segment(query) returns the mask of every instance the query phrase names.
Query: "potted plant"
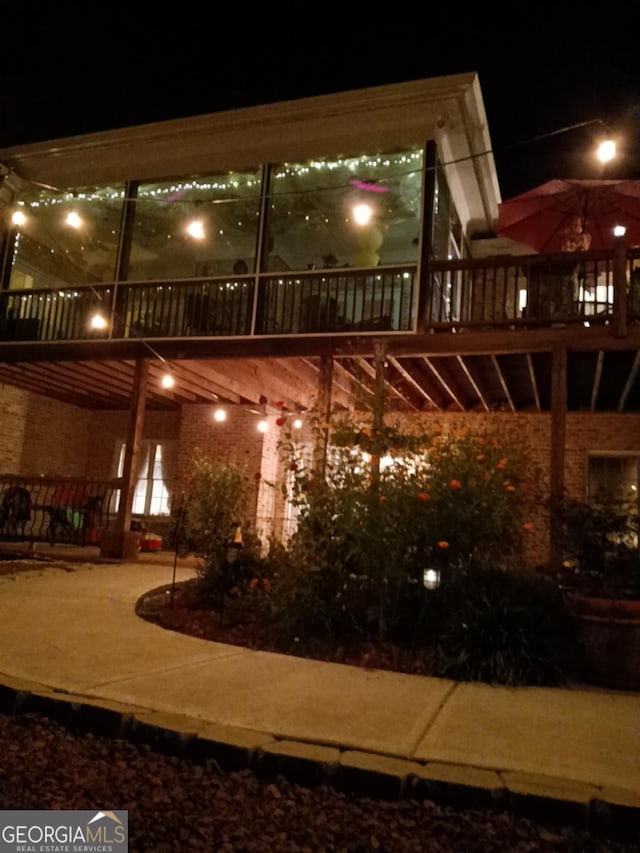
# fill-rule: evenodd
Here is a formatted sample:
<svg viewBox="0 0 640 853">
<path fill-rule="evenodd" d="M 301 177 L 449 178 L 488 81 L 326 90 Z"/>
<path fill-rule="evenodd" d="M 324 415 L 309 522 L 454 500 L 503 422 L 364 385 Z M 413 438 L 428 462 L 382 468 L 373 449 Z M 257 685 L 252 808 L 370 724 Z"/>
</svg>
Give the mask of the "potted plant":
<svg viewBox="0 0 640 853">
<path fill-rule="evenodd" d="M 587 680 L 598 685 L 619 689 L 640 690 L 640 552 L 638 546 L 638 517 L 616 504 L 593 505 L 583 501 L 565 500 L 552 511 L 552 524 L 563 552 L 563 562 L 559 581 L 568 604 L 578 621 L 584 658 L 584 675 Z"/>
</svg>

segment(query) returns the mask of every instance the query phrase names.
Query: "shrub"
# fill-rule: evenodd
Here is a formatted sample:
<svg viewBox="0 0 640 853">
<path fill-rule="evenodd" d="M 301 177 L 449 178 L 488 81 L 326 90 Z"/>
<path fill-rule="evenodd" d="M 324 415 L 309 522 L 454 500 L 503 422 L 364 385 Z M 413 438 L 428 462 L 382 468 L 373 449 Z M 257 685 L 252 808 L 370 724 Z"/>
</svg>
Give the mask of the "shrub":
<svg viewBox="0 0 640 853">
<path fill-rule="evenodd" d="M 627 597 L 637 597 L 640 592 L 640 552 L 638 546 L 638 518 L 617 504 L 609 503 L 594 505 L 578 500 L 565 499 L 552 505 L 551 517 L 562 551 L 564 567 L 562 581 L 588 594 Z"/>
<path fill-rule="evenodd" d="M 407 613 L 423 616 L 422 604 L 411 590 L 421 586 L 423 569 L 438 563 L 447 572 L 506 563 L 519 551 L 522 535 L 529 526 L 526 513 L 533 496 L 534 473 L 528 470 L 526 449 L 520 437 L 506 434 L 500 438 L 459 429 L 446 436 L 439 432 L 406 435 L 391 427 L 376 431 L 347 421 L 332 425 L 332 444 L 324 478 L 313 471 L 288 432 L 283 437 L 283 446 L 289 455 L 289 467 L 294 476 L 292 499 L 298 510 L 298 527 L 289 545 L 300 572 L 296 578 L 297 598 L 315 600 L 327 631 L 344 624 L 362 632 L 373 630 L 381 638 L 413 633 L 406 628 Z M 302 595 L 303 584 L 313 585 L 313 595 Z"/>
<path fill-rule="evenodd" d="M 233 582 L 228 576 L 233 564 L 228 558 L 227 550 L 232 543 L 235 531 L 241 526 L 241 514 L 246 496 L 248 479 L 244 469 L 229 463 L 224 463 L 197 454 L 193 461 L 185 499 L 184 522 L 184 533 L 189 549 L 199 557 L 198 572 L 204 592 L 218 594 L 221 587 Z"/>
<path fill-rule="evenodd" d="M 438 675 L 458 680 L 477 681 L 517 686 L 532 685 L 555 685 L 564 683 L 576 672 L 578 664 L 576 626 L 554 581 L 527 568 L 485 569 L 479 572 L 460 574 L 443 593 L 444 624 L 440 633 Z"/>
</svg>

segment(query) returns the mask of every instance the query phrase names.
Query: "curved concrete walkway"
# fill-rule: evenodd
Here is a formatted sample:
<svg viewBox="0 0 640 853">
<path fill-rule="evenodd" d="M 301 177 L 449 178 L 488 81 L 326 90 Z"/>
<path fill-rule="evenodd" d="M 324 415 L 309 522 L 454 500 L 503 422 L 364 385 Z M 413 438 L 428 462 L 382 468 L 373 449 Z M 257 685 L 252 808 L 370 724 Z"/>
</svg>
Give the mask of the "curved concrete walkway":
<svg viewBox="0 0 640 853">
<path fill-rule="evenodd" d="M 248 766 L 313 781 L 326 780 L 356 790 L 392 797 L 408 794 L 471 805 L 500 804 L 534 816 L 538 808 L 561 807 L 570 820 L 640 823 L 640 694 L 591 689 L 511 688 L 368 670 L 213 643 L 170 632 L 136 617 L 134 604 L 145 591 L 172 582 L 171 554 L 168 559 L 130 564 L 68 563 L 67 569 L 46 566 L 0 579 L 0 711 L 51 709 L 60 717 L 100 721 L 114 732 L 176 746 L 194 755 L 212 756 L 228 767 Z M 177 569 L 177 580 L 193 575 L 185 564 Z"/>
</svg>

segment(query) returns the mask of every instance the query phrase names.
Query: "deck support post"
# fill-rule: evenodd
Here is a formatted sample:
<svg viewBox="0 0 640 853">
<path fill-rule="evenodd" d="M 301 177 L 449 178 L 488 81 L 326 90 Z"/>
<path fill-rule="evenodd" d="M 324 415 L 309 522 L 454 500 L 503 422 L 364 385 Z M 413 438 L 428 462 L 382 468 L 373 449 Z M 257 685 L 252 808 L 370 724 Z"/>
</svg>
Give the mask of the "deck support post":
<svg viewBox="0 0 640 853">
<path fill-rule="evenodd" d="M 550 474 L 550 497 L 551 509 L 549 531 L 550 536 L 549 549 L 549 561 L 552 571 L 559 571 L 561 567 L 562 555 L 557 518 L 554 512 L 554 507 L 561 501 L 564 491 L 564 479 L 566 432 L 567 398 L 567 351 L 563 349 L 553 350 L 552 365 L 551 390 L 551 423 Z"/>
<path fill-rule="evenodd" d="M 130 530 L 131 525 L 132 505 L 138 472 L 138 460 L 143 428 L 149 366 L 147 359 L 137 359 L 135 366 L 135 371 L 126 441 L 119 506 L 114 527 L 101 532 L 100 543 L 101 555 L 114 559 L 137 560 L 141 534 Z"/>
<path fill-rule="evenodd" d="M 318 421 L 318 427 L 314 451 L 314 472 L 317 477 L 324 479 L 326 467 L 330 417 L 331 417 L 333 373 L 333 357 L 323 354 L 320 359 L 320 371 L 318 383 L 317 411 Z"/>
</svg>

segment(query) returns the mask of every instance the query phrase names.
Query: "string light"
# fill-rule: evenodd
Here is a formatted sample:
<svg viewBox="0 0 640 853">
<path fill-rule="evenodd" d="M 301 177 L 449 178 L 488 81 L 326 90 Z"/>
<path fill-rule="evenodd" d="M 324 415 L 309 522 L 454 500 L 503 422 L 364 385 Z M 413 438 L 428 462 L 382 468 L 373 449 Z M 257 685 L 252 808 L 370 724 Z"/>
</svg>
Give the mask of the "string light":
<svg viewBox="0 0 640 853">
<path fill-rule="evenodd" d="M 94 330 L 105 330 L 108 326 L 108 321 L 101 313 L 97 312 L 93 314 L 90 320 L 90 328 Z"/>
</svg>

